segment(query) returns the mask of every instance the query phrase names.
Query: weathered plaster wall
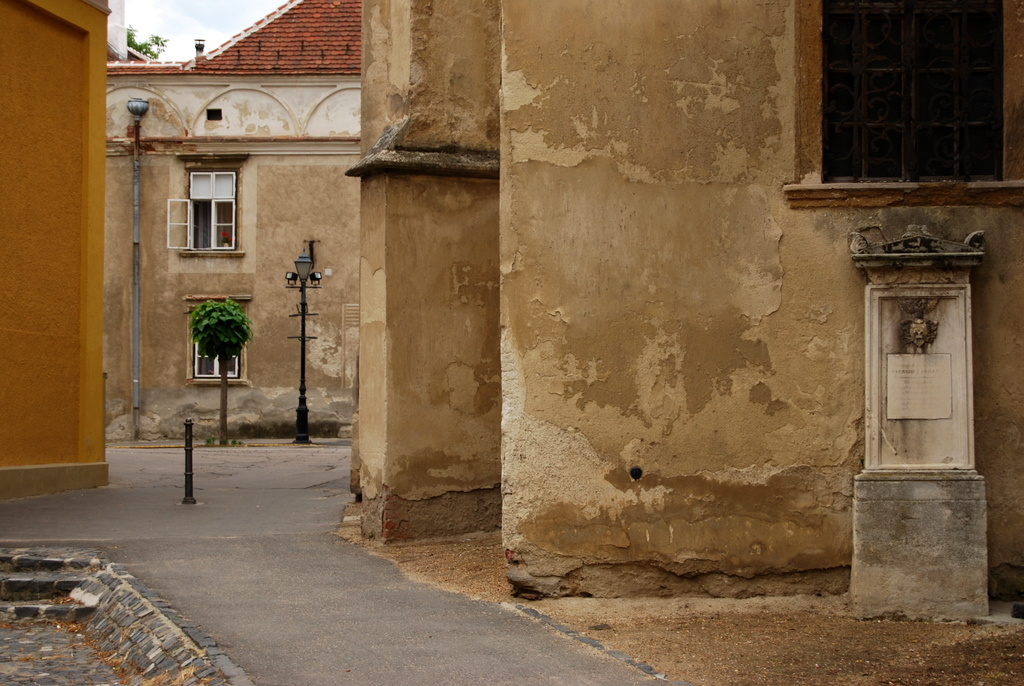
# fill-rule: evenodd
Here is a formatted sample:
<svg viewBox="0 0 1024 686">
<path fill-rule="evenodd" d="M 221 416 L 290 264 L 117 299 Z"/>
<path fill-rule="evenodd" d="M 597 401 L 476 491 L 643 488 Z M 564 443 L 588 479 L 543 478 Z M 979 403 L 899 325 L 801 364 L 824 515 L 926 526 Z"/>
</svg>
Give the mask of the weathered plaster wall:
<svg viewBox="0 0 1024 686">
<path fill-rule="evenodd" d="M 499 128 L 498 88 L 500 64 L 499 5 L 498 0 L 367 0 L 363 3 L 364 19 L 364 81 L 368 84 L 363 103 L 364 150 L 368 150 L 389 125 L 408 117 L 413 120 L 402 145 L 411 149 L 495 150 L 498 146 Z"/>
<path fill-rule="evenodd" d="M 411 5 L 413 0 L 364 0 L 363 5 L 362 50 L 362 68 L 363 80 L 366 86 L 361 103 L 362 115 L 362 149 L 365 154 L 380 137 L 387 127 L 403 118 L 406 113 L 405 101 L 410 87 L 411 46 Z"/>
<path fill-rule="evenodd" d="M 107 14 L 86 3 L 49 0 L 1 0 L 0 21 L 4 35 L 0 58 L 0 89 L 5 94 L 0 116 L 0 227 L 4 247 L 0 252 L 0 431 L 4 449 L 0 455 L 0 499 L 106 484 L 103 437 L 101 345 L 102 299 L 103 141 L 102 104 Z M 39 103 L 60 103 L 55 107 L 41 107 Z"/>
<path fill-rule="evenodd" d="M 973 222 L 974 226 L 984 226 L 988 248 L 984 264 L 974 272 L 972 283 L 974 329 L 975 444 L 976 468 L 986 478 L 989 536 L 990 593 L 997 597 L 1024 599 L 1024 504 L 1019 496 L 1024 490 L 1024 448 L 1021 441 L 1024 430 L 1024 364 L 1020 352 L 1024 339 L 1024 312 L 1019 295 L 1024 292 L 1024 243 L 1020 236 L 1021 208 L 1007 208 Z M 948 225 L 957 226 L 955 214 Z"/>
<path fill-rule="evenodd" d="M 368 152 L 389 126 L 404 122 L 402 132 L 388 149 L 388 164 L 367 164 L 362 180 L 362 303 L 359 452 L 362 463 L 359 479 L 366 507 L 363 532 L 389 540 L 495 529 L 500 521 L 498 286 L 498 179 L 468 177 L 453 161 L 468 151 L 496 153 L 498 146 L 498 3 L 494 0 L 369 0 L 364 3 L 364 152 Z M 473 170 L 469 176 L 495 175 Z M 417 165 L 412 175 L 404 164 Z"/>
<path fill-rule="evenodd" d="M 364 182 L 364 206 L 384 207 L 383 221 L 364 223 L 362 265 L 364 301 L 360 430 L 363 498 L 382 513 L 365 519 L 367 532 L 387 538 L 408 538 L 492 527 L 498 523 L 500 470 L 498 425 L 500 412 L 497 304 L 498 294 L 497 247 L 492 228 L 497 224 L 497 181 L 411 176 L 374 177 Z"/>
<path fill-rule="evenodd" d="M 307 334 L 318 338 L 307 343 L 307 390 L 311 436 L 336 436 L 347 432 L 353 411 L 358 349 L 358 297 L 359 212 L 358 183 L 344 173 L 357 160 L 358 110 L 341 104 L 354 97 L 358 108 L 358 84 L 318 77 L 288 84 L 263 80 L 257 91 L 255 84 L 200 83 L 193 89 L 183 80 L 113 81 L 108 91 L 107 225 L 106 350 L 108 439 L 125 440 L 131 429 L 131 315 L 132 161 L 130 144 L 124 140 L 131 123 L 124 104 L 130 96 L 148 98 L 151 109 L 142 121 L 141 225 L 142 324 L 140 437 L 149 439 L 182 435 L 184 418 L 194 417 L 198 438 L 215 434 L 219 409 L 219 381 L 191 379 L 188 311 L 206 296 L 237 296 L 253 322 L 254 338 L 243 354 L 243 381 L 232 381 L 229 396 L 229 430 L 234 438 L 294 435 L 299 366 L 298 319 L 293 317 L 299 298 L 298 290 L 285 288 L 284 276 L 309 240 L 315 240 L 315 268 L 324 274 L 321 289 L 307 291 L 311 313 Z M 188 198 L 188 171 L 225 163 L 237 167 L 237 253 L 199 253 L 167 248 L 168 199 Z M 224 121 L 205 122 L 205 109 L 211 106 L 223 108 Z M 337 139 L 312 143 L 302 138 L 327 132 Z M 189 139 L 198 127 L 205 141 Z"/>
<path fill-rule="evenodd" d="M 975 307 L 978 469 L 988 477 L 992 565 L 1021 565 L 1020 504 L 1008 495 L 1021 487 L 1017 457 L 1020 369 L 1011 359 L 1015 338 L 991 335 L 992 327 L 1012 327 L 1020 243 L 1010 228 L 1020 210 L 1004 208 L 793 209 L 782 187 L 798 180 L 798 111 L 809 65 L 797 61 L 801 39 L 794 9 L 807 3 L 696 2 L 690 3 L 552 2 L 540 14 L 525 0 L 503 1 L 501 264 L 504 534 L 512 579 L 528 591 L 607 594 L 697 591 L 728 595 L 797 590 L 845 591 L 851 552 L 851 485 L 863 457 L 863 277 L 850 261 L 847 233 L 874 223 L 896 238 L 908 224 L 924 224 L 957 241 L 975 228 L 988 231 L 991 256 L 976 276 Z"/>
</svg>

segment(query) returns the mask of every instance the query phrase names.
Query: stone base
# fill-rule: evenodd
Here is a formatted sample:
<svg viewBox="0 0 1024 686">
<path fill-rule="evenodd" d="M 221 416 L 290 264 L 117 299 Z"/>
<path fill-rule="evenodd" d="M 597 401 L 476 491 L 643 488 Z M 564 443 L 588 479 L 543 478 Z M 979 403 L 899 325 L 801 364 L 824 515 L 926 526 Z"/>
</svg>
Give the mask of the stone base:
<svg viewBox="0 0 1024 686">
<path fill-rule="evenodd" d="M 7 467 L 0 468 L 0 500 L 42 495 L 68 490 L 90 488 L 108 485 L 108 465 L 105 461 L 97 463 L 77 463 Z"/>
<path fill-rule="evenodd" d="M 968 619 L 988 615 L 988 582 L 985 484 L 983 477 L 972 471 L 951 472 L 866 472 L 856 476 L 853 513 L 854 531 L 854 548 L 851 578 L 851 597 L 854 611 L 858 617 L 899 616 L 928 619 Z"/>
<path fill-rule="evenodd" d="M 758 596 L 825 595 L 840 595 L 848 592 L 850 577 L 849 568 L 842 568 L 759 575 L 747 578 L 721 573 L 708 573 L 686 576 L 681 576 L 651 563 L 628 563 L 585 565 L 572 571 L 565 576 L 533 576 L 523 563 L 512 561 L 507 568 L 507 577 L 518 597 L 528 598 L 577 596 L 602 598 L 643 597 L 681 597 L 748 598 Z"/>
<path fill-rule="evenodd" d="M 501 522 L 501 498 L 500 487 L 463 492 L 449 492 L 437 497 L 421 500 L 407 500 L 386 491 L 381 497 L 364 500 L 364 514 L 362 520 L 362 535 L 387 542 L 391 541 L 446 537 L 481 532 L 499 531 Z"/>
</svg>

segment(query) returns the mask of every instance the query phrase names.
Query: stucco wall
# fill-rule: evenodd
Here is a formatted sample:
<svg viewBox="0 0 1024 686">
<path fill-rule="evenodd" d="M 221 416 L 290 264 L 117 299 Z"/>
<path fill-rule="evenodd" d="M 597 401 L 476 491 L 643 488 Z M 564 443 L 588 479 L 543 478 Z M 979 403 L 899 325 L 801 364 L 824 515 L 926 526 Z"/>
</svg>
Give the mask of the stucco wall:
<svg viewBox="0 0 1024 686">
<path fill-rule="evenodd" d="M 364 81 L 367 85 L 363 102 L 364 150 L 368 150 L 389 125 L 410 116 L 413 124 L 407 131 L 404 145 L 411 149 L 496 150 L 499 132 L 498 83 L 500 66 L 499 7 L 497 0 L 437 0 L 427 3 L 416 0 L 365 0 L 363 4 L 364 22 Z"/>
<path fill-rule="evenodd" d="M 0 88 L 4 93 L 4 107 L 0 109 L 0 209 L 4 248 L 0 253 L 0 388 L 1 437 L 5 447 L 0 456 L 0 498 L 105 483 L 101 377 L 103 157 L 102 104 L 106 14 L 83 2 L 1 0 L 0 21 L 5 35 L 0 53 Z M 67 465 L 64 471 L 42 468 L 48 465 Z M 48 475 L 37 480 L 28 474 L 32 471 Z"/>
<path fill-rule="evenodd" d="M 428 3 L 405 0 L 369 0 L 364 3 L 364 153 L 373 147 L 385 157 L 362 162 L 362 327 L 359 450 L 362 463 L 360 482 L 368 513 L 363 520 L 363 532 L 388 540 L 496 529 L 500 520 L 498 286 L 498 189 L 497 172 L 499 71 L 498 6 L 497 1 L 444 0 Z M 390 144 L 378 140 L 391 126 Z"/>
<path fill-rule="evenodd" d="M 987 230 L 989 254 L 974 278 L 978 470 L 988 478 L 991 564 L 1023 566 L 1019 500 L 1010 495 L 1021 488 L 1017 394 L 1023 372 L 1011 356 L 1021 243 L 1012 228 L 1020 216 L 1016 207 L 795 208 L 783 188 L 813 175 L 798 159 L 809 80 L 801 42 L 807 3 L 688 3 L 552 2 L 540 14 L 525 0 L 503 1 L 501 264 L 504 536 L 511 560 L 509 576 L 523 588 L 548 593 L 622 594 L 699 591 L 730 596 L 768 592 L 845 591 L 850 560 L 852 477 L 862 468 L 864 399 L 863 278 L 849 258 L 848 232 L 876 224 L 894 239 L 910 224 L 923 224 L 956 241 L 977 228 Z"/>
<path fill-rule="evenodd" d="M 497 223 L 496 181 L 420 176 L 378 176 L 364 181 L 364 211 L 362 267 L 364 302 L 360 428 L 363 498 L 383 513 L 366 519 L 367 532 L 387 538 L 407 538 L 463 531 L 497 523 L 500 472 L 498 420 L 500 412 L 497 309 L 498 288 L 497 247 L 493 230 Z M 417 510 L 417 502 L 436 501 Z"/>
</svg>

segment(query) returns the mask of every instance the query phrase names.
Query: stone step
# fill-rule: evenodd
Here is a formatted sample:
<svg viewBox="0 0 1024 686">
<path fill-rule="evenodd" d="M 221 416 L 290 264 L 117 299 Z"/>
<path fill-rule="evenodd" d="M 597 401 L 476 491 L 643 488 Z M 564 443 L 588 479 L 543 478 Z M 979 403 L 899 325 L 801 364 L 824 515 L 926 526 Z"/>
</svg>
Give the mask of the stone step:
<svg viewBox="0 0 1024 686">
<path fill-rule="evenodd" d="M 96 607 L 90 607 L 75 603 L 16 602 L 0 604 L 0 622 L 7 621 L 42 619 L 57 621 L 64 621 L 83 622 L 90 618 L 96 611 Z"/>
<path fill-rule="evenodd" d="M 2 549 L 0 553 L 0 572 L 27 572 L 68 571 L 98 569 L 103 563 L 93 550 L 64 549 L 43 551 L 31 549 Z"/>
<path fill-rule="evenodd" d="M 81 573 L 64 572 L 27 575 L 23 573 L 0 573 L 0 601 L 34 601 L 54 599 L 65 597 L 73 590 L 85 582 L 88 576 Z"/>
</svg>

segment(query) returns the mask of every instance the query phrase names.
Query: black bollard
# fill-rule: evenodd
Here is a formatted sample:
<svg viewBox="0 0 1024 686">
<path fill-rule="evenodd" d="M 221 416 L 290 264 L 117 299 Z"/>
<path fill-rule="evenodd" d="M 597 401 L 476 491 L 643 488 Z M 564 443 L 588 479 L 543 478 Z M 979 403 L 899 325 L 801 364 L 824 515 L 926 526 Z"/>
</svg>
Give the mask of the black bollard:
<svg viewBox="0 0 1024 686">
<path fill-rule="evenodd" d="M 192 453 L 193 449 L 192 445 L 193 437 L 193 420 L 189 417 L 185 422 L 185 496 L 182 501 L 182 504 L 196 504 L 196 500 L 193 496 L 193 464 Z"/>
</svg>

